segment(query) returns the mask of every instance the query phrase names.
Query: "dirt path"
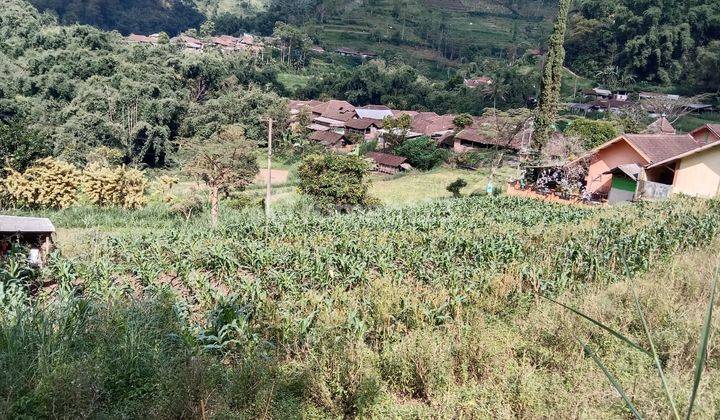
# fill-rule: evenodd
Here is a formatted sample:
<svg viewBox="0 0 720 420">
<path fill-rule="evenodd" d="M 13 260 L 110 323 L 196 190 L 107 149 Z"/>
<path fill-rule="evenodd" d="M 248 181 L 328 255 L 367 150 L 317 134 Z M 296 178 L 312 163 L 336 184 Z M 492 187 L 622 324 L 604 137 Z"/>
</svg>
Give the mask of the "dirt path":
<svg viewBox="0 0 720 420">
<path fill-rule="evenodd" d="M 273 169 L 272 172 L 272 180 L 271 178 L 272 185 L 278 185 L 286 183 L 288 179 L 289 173 L 287 170 L 283 170 Z M 268 173 L 267 169 L 261 169 L 255 179 L 255 183 L 263 185 L 267 182 L 267 177 Z"/>
</svg>

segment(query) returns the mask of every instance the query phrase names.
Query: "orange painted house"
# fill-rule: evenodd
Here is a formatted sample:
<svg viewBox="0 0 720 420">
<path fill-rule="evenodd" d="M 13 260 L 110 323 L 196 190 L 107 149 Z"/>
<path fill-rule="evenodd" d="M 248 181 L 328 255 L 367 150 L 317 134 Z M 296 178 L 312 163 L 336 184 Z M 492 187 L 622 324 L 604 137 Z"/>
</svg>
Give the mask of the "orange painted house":
<svg viewBox="0 0 720 420">
<path fill-rule="evenodd" d="M 697 140 L 690 135 L 658 134 L 647 134 L 643 135 L 631 134 L 624 134 L 594 149 L 582 159 L 589 160 L 588 173 L 585 180 L 587 191 L 596 195 L 606 195 L 611 188 L 612 176 L 608 172 L 622 165 L 635 164 L 645 167 L 682 154 L 702 146 L 706 142 Z M 656 170 L 647 172 L 648 180 L 668 184 L 672 184 L 675 168 L 661 167 Z"/>
</svg>

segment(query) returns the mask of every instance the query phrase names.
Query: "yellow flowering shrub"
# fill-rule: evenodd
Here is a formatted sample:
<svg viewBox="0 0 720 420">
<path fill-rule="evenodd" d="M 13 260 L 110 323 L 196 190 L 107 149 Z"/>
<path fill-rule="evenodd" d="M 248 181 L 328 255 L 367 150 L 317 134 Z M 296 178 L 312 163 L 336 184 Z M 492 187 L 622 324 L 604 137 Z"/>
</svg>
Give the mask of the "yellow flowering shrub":
<svg viewBox="0 0 720 420">
<path fill-rule="evenodd" d="M 22 207 L 39 208 L 65 208 L 76 202 L 81 178 L 80 172 L 72 164 L 49 157 L 38 160 L 23 173 L 7 168 L 7 176 L 4 182 L 5 191 L 11 204 Z"/>
<path fill-rule="evenodd" d="M 148 182 L 142 171 L 124 166 L 112 168 L 93 163 L 88 166 L 83 172 L 83 191 L 88 200 L 94 205 L 103 206 L 121 206 L 128 209 L 135 209 L 145 206 L 148 200 L 145 194 Z"/>
</svg>

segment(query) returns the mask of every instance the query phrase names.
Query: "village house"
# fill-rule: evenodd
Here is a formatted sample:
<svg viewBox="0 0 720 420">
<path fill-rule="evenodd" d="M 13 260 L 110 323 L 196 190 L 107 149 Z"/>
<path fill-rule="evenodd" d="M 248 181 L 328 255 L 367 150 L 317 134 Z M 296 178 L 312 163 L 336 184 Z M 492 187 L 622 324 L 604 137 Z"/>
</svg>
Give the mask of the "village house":
<svg viewBox="0 0 720 420">
<path fill-rule="evenodd" d="M 595 111 L 602 112 L 611 112 L 616 113 L 621 111 L 621 110 L 634 107 L 636 105 L 634 102 L 626 100 L 608 99 L 598 99 L 590 103 L 590 108 Z"/>
<path fill-rule="evenodd" d="M 364 59 L 376 57 L 377 54 L 367 51 L 357 51 L 346 47 L 342 47 L 335 50 L 335 52 L 343 56 L 347 56 L 352 57 Z"/>
<path fill-rule="evenodd" d="M 463 80 L 464 85 L 469 88 L 475 88 L 480 87 L 489 86 L 493 84 L 492 78 L 485 76 L 480 76 L 472 78 Z"/>
<path fill-rule="evenodd" d="M 639 94 L 638 95 L 640 99 L 661 99 L 674 100 L 678 100 L 681 98 L 680 95 L 672 94 L 666 94 L 650 92 L 639 92 Z"/>
<path fill-rule="evenodd" d="M 159 38 L 159 34 L 153 34 L 148 36 L 133 34 L 131 34 L 125 38 L 126 42 L 132 44 L 149 45 L 154 46 L 158 45 Z"/>
<path fill-rule="evenodd" d="M 606 99 L 611 99 L 612 95 L 612 91 L 607 89 L 597 88 L 588 89 L 584 90 L 583 93 L 587 99 L 599 100 L 603 99 L 608 100 Z"/>
<path fill-rule="evenodd" d="M 240 40 L 242 39 L 227 35 L 222 35 L 220 36 L 211 38 L 211 43 L 215 46 L 219 48 L 224 52 L 234 52 L 240 50 Z"/>
<path fill-rule="evenodd" d="M 317 142 L 330 149 L 337 149 L 341 148 L 347 144 L 346 139 L 344 134 L 331 131 L 315 131 L 310 135 L 309 139 L 313 141 Z"/>
<path fill-rule="evenodd" d="M 411 130 L 430 137 L 439 137 L 447 132 L 455 129 L 454 122 L 455 115 L 447 114 L 442 116 L 432 112 L 426 112 L 422 113 L 418 113 L 413 119 L 411 126 Z"/>
<path fill-rule="evenodd" d="M 495 148 L 506 149 L 511 151 L 520 152 L 527 150 L 532 139 L 533 129 L 529 119 L 512 138 L 501 138 L 498 134 L 497 123 L 492 116 L 477 117 L 473 124 L 454 135 L 452 139 L 452 150 L 458 153 L 462 153 L 476 149 L 491 148 Z M 449 143 L 450 139 L 445 139 L 444 142 Z"/>
<path fill-rule="evenodd" d="M 674 175 L 671 182 L 672 194 L 681 194 L 709 198 L 717 197 L 720 193 L 720 140 L 716 139 L 699 147 L 649 165 L 645 170 L 649 173 L 656 171 L 670 171 Z"/>
<path fill-rule="evenodd" d="M 706 144 L 697 140 L 688 134 L 681 135 L 673 134 L 624 134 L 601 145 L 594 149 L 582 159 L 589 159 L 588 173 L 586 177 L 586 190 L 593 195 L 602 197 L 607 196 L 613 186 L 613 175 L 612 171 L 621 166 L 634 164 L 644 168 L 652 166 L 652 170 L 644 171 L 648 181 L 668 185 L 672 185 L 675 169 L 668 166 L 657 166 L 656 164 L 698 148 Z"/>
<path fill-rule="evenodd" d="M 203 41 L 196 38 L 182 34 L 178 36 L 170 39 L 170 43 L 176 45 L 183 47 L 187 51 L 200 52 L 204 49 L 204 45 Z"/>
<path fill-rule="evenodd" d="M 15 244 L 29 248 L 28 259 L 31 264 L 41 265 L 53 248 L 53 235 L 55 232 L 55 228 L 50 220 L 45 218 L 6 216 L 0 215 L 0 257 L 3 257 L 10 249 Z"/>
<path fill-rule="evenodd" d="M 365 138 L 366 136 L 373 137 L 376 135 L 378 130 L 382 128 L 382 120 L 380 120 L 369 118 L 360 118 L 356 119 L 351 119 L 345 123 L 345 133 L 349 135 L 353 134 L 361 136 Z"/>
<path fill-rule="evenodd" d="M 393 175 L 410 167 L 406 164 L 407 160 L 405 157 L 378 152 L 371 152 L 367 154 L 368 158 L 372 159 L 374 165 L 373 170 L 383 173 Z"/>
<path fill-rule="evenodd" d="M 356 116 L 355 107 L 347 101 L 337 100 L 328 100 L 330 101 L 323 102 L 311 108 L 312 113 L 317 117 L 321 117 L 339 122 L 344 126 L 344 123 Z"/>
</svg>

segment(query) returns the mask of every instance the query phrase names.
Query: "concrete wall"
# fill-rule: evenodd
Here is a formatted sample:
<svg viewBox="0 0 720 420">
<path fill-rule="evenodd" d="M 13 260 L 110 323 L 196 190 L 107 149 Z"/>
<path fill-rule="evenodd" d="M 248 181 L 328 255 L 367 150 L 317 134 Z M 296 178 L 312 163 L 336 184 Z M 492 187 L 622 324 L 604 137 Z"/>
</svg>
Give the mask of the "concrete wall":
<svg viewBox="0 0 720 420">
<path fill-rule="evenodd" d="M 639 154 L 624 140 L 621 140 L 599 151 L 592 159 L 588 169 L 588 176 L 586 177 L 587 191 L 595 193 L 605 193 L 609 192 L 611 185 L 612 175 L 602 175 L 603 173 L 620 165 L 634 163 L 644 166 L 649 163 Z"/>
<path fill-rule="evenodd" d="M 716 147 L 689 156 L 682 159 L 679 164 L 675 175 L 675 179 L 673 185 L 673 193 L 679 193 L 696 196 L 705 197 L 713 197 L 717 196 L 720 189 L 720 147 Z"/>
</svg>

